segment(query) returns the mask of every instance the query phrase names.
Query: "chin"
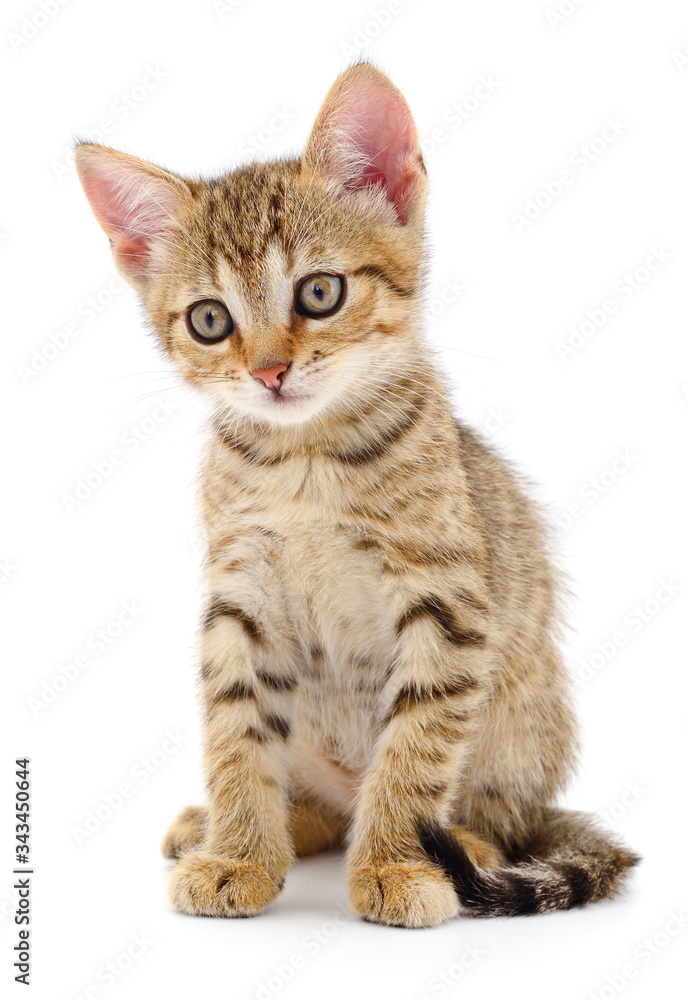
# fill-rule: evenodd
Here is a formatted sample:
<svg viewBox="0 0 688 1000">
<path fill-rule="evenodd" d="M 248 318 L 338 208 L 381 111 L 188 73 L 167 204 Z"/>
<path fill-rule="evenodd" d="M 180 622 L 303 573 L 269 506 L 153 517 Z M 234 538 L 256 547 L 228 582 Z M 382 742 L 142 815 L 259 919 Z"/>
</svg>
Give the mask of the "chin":
<svg viewBox="0 0 688 1000">
<path fill-rule="evenodd" d="M 222 401 L 226 406 L 230 415 L 239 420 L 251 420 L 279 427 L 293 427 L 306 424 L 314 418 L 323 413 L 331 401 L 326 394 L 302 395 L 285 393 L 266 395 L 266 399 L 230 400 L 223 396 Z"/>
</svg>

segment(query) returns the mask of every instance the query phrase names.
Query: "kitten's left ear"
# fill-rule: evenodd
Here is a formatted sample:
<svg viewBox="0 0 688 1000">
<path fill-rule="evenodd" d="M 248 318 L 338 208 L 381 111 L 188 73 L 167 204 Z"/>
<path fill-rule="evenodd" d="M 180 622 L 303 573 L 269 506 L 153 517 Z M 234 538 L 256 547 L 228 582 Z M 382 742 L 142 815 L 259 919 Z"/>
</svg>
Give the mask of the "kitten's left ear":
<svg viewBox="0 0 688 1000">
<path fill-rule="evenodd" d="M 191 196 L 190 189 L 182 179 L 142 160 L 96 144 L 85 143 L 78 146 L 74 153 L 78 175 L 96 218 L 109 238 L 118 269 L 139 290 L 164 269 L 165 245 L 174 241 L 174 232 L 179 226 L 179 216 Z"/>
<path fill-rule="evenodd" d="M 394 208 L 398 222 L 404 225 L 421 217 L 427 183 L 417 130 L 409 108 L 402 94 L 386 75 L 370 64 L 359 64 L 349 69 L 338 78 L 330 90 L 316 118 L 303 158 L 304 165 L 309 169 L 325 173 L 338 184 L 341 194 L 372 187 L 383 191 L 387 200 Z"/>
</svg>

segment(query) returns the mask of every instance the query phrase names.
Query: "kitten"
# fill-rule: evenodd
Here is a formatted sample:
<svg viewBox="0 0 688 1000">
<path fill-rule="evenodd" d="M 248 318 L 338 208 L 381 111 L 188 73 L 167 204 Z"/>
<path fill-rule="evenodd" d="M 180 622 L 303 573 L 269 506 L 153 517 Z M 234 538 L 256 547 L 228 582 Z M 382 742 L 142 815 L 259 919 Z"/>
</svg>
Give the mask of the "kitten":
<svg viewBox="0 0 688 1000">
<path fill-rule="evenodd" d="M 78 173 L 95 215 L 109 237 L 118 268 L 139 293 L 161 346 L 184 377 L 213 399 L 215 413 L 201 493 L 208 540 L 207 597 L 201 652 L 209 806 L 184 810 L 163 840 L 163 853 L 178 861 L 171 878 L 171 900 L 186 914 L 229 916 L 257 914 L 276 898 L 294 858 L 347 843 L 348 883 L 352 910 L 370 921 L 411 927 L 434 926 L 457 914 L 502 915 L 541 913 L 612 897 L 638 859 L 583 815 L 558 810 L 553 802 L 572 771 L 576 741 L 568 685 L 557 647 L 558 593 L 538 514 L 514 473 L 450 412 L 445 386 L 420 336 L 426 174 L 410 109 L 392 81 L 371 65 L 358 64 L 340 76 L 325 99 L 301 159 L 249 164 L 212 181 L 187 180 L 130 156 L 87 142 L 76 149 Z"/>
</svg>

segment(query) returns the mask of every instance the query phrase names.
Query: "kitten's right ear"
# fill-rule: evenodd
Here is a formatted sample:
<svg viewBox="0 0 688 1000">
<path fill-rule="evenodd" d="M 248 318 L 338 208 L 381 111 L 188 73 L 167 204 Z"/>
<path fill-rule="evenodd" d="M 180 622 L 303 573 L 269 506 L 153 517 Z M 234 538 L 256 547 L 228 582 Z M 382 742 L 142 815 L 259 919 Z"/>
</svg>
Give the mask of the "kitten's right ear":
<svg viewBox="0 0 688 1000">
<path fill-rule="evenodd" d="M 83 143 L 75 149 L 75 159 L 78 176 L 97 220 L 109 238 L 118 270 L 136 287 L 141 289 L 164 268 L 164 251 L 166 243 L 174 240 L 174 231 L 179 228 L 179 215 L 191 196 L 190 189 L 183 180 L 142 160 L 97 144 Z"/>
</svg>

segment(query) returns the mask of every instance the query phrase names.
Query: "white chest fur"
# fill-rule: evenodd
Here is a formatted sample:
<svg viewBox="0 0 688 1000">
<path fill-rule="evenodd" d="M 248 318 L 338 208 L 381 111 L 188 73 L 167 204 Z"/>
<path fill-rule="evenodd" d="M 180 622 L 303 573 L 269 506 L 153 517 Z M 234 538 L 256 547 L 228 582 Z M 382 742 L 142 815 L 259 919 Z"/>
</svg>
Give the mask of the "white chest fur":
<svg viewBox="0 0 688 1000">
<path fill-rule="evenodd" d="M 358 777 L 369 764 L 378 734 L 381 694 L 391 668 L 395 621 L 393 584 L 382 571 L 378 555 L 361 544 L 362 530 L 339 504 L 328 503 L 328 485 L 305 462 L 261 471 L 260 486 L 227 490 L 221 498 L 217 477 L 212 484 L 215 501 L 207 512 L 211 553 L 208 579 L 214 592 L 229 597 L 265 627 L 278 656 L 280 639 L 296 652 L 296 667 L 299 677 L 291 751 L 299 760 L 303 781 L 334 797 L 339 808 L 353 798 Z"/>
</svg>

